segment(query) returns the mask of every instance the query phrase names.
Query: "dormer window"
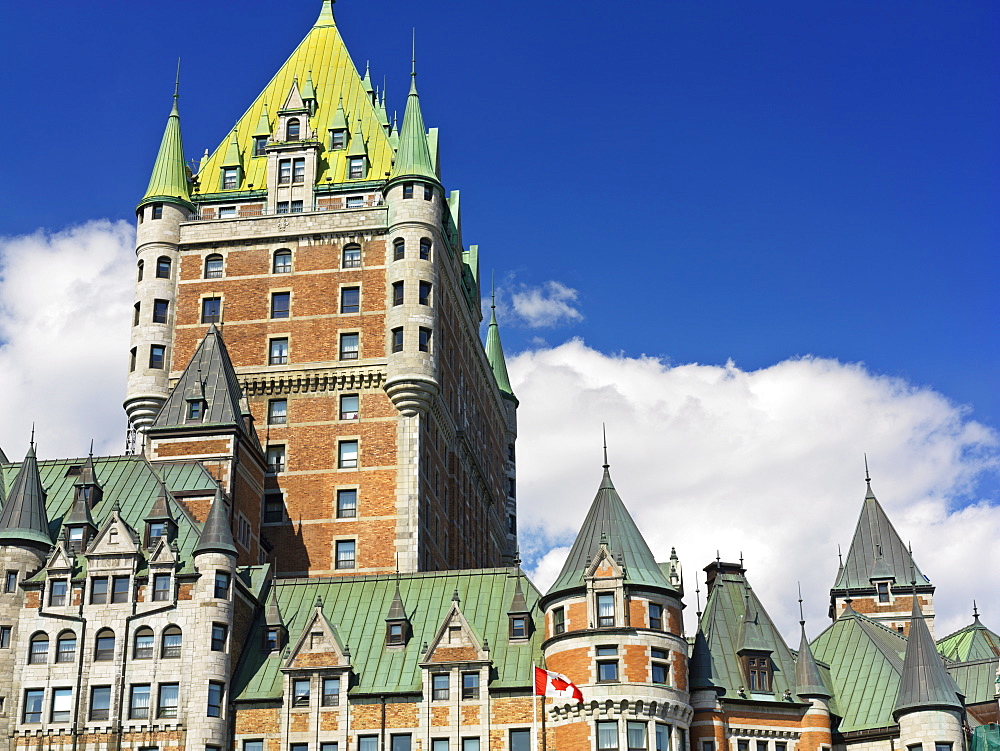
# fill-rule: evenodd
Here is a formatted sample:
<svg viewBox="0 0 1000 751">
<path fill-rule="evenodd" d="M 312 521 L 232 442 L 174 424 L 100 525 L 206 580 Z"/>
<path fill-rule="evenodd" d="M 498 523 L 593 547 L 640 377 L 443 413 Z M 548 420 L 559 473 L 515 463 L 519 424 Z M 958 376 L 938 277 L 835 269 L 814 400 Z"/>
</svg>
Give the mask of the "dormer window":
<svg viewBox="0 0 1000 751">
<path fill-rule="evenodd" d="M 342 150 L 346 148 L 347 144 L 347 133 L 346 129 L 330 130 L 330 150 Z"/>
<path fill-rule="evenodd" d="M 200 421 L 203 419 L 204 411 L 204 401 L 196 399 L 192 399 L 187 402 L 187 421 Z"/>
<path fill-rule="evenodd" d="M 224 167 L 222 170 L 222 190 L 233 190 L 239 187 L 239 167 Z"/>
<path fill-rule="evenodd" d="M 167 523 L 163 521 L 153 521 L 148 523 L 147 528 L 147 547 L 151 547 L 156 544 L 159 538 L 167 536 Z"/>
<path fill-rule="evenodd" d="M 264 633 L 264 648 L 266 652 L 276 652 L 280 647 L 280 627 L 268 627 Z"/>
<path fill-rule="evenodd" d="M 348 162 L 348 179 L 361 179 L 365 177 L 366 170 L 365 157 L 360 156 L 358 157 L 351 157 Z"/>
<path fill-rule="evenodd" d="M 68 531 L 68 540 L 71 545 L 76 544 L 81 545 L 84 539 L 84 529 L 81 525 L 76 527 L 70 527 Z"/>
<path fill-rule="evenodd" d="M 393 621 L 387 623 L 386 636 L 386 646 L 402 646 L 405 644 L 406 630 L 404 621 Z"/>
<path fill-rule="evenodd" d="M 527 639 L 529 635 L 529 622 L 527 616 L 523 614 L 511 614 L 509 620 L 509 639 L 513 641 Z"/>
<path fill-rule="evenodd" d="M 880 604 L 887 604 L 891 601 L 889 581 L 876 582 L 877 597 Z"/>
<path fill-rule="evenodd" d="M 741 658 L 751 693 L 768 693 L 771 689 L 771 661 L 769 656 L 761 653 L 755 654 L 743 654 Z"/>
<path fill-rule="evenodd" d="M 292 118 L 287 121 L 286 128 L 286 141 L 296 141 L 300 139 L 300 121 L 296 118 Z"/>
<path fill-rule="evenodd" d="M 597 608 L 597 627 L 615 627 L 615 598 L 614 594 L 607 593 L 597 594 L 596 602 Z"/>
<path fill-rule="evenodd" d="M 256 136 L 254 139 L 253 156 L 261 156 L 265 155 L 267 142 L 268 140 L 266 136 Z"/>
</svg>

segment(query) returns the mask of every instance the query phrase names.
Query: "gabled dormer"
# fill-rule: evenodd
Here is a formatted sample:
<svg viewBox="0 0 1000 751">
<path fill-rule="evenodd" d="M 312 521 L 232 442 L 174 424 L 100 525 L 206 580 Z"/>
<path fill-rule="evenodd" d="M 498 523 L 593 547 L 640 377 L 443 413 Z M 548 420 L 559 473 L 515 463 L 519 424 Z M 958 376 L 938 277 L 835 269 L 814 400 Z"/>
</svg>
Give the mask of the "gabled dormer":
<svg viewBox="0 0 1000 751">
<path fill-rule="evenodd" d="M 412 635 L 412 628 L 401 597 L 399 584 L 397 580 L 393 599 L 385 619 L 386 626 L 385 643 L 386 648 L 404 648 Z"/>
<path fill-rule="evenodd" d="M 65 540 L 60 539 L 56 544 L 45 565 L 46 577 L 50 579 L 57 578 L 67 579 L 72 575 L 75 563 L 75 557 L 69 550 Z"/>
<path fill-rule="evenodd" d="M 169 544 L 176 539 L 177 527 L 172 508 L 172 504 L 165 484 L 161 480 L 159 493 L 150 510 L 144 519 L 145 524 L 144 545 L 147 549 L 155 548 L 162 539 Z"/>
<path fill-rule="evenodd" d="M 239 190 L 242 186 L 244 175 L 243 162 L 237 133 L 234 129 L 231 135 L 230 141 L 221 166 L 219 190 L 223 191 L 230 190 Z"/>
<path fill-rule="evenodd" d="M 137 533 L 122 519 L 120 506 L 116 502 L 112 508 L 111 512 L 100 529 L 86 552 L 88 560 L 107 559 L 112 558 L 121 559 L 122 567 L 131 568 L 131 562 L 125 563 L 124 557 L 137 559 L 140 551 L 140 539 Z"/>
<path fill-rule="evenodd" d="M 603 534 L 597 552 L 585 570 L 584 577 L 587 589 L 588 620 L 591 628 L 606 628 L 626 625 L 626 610 L 624 586 L 625 572 L 620 555 L 617 560 L 608 546 L 607 539 Z"/>
<path fill-rule="evenodd" d="M 324 615 L 322 599 L 317 597 L 313 612 L 292 648 L 281 669 L 285 672 L 300 670 L 314 670 L 320 668 L 350 668 L 350 653 L 347 645 L 343 643 L 336 628 Z"/>
<path fill-rule="evenodd" d="M 92 454 L 82 468 L 74 486 L 73 504 L 61 523 L 66 533 L 67 547 L 71 553 L 82 553 L 97 533 L 97 527 L 91 514 L 91 508 L 101 500 L 103 492 L 97 480 Z"/>
<path fill-rule="evenodd" d="M 253 143 L 252 156 L 257 157 L 266 156 L 266 148 L 272 133 L 272 129 L 268 113 L 266 103 L 262 108 L 258 122 L 253 134 Z"/>
<path fill-rule="evenodd" d="M 350 142 L 350 146 L 347 152 L 347 172 L 345 176 L 347 180 L 367 179 L 369 173 L 370 163 L 367 149 L 361 126 L 362 121 L 359 117 Z"/>
<path fill-rule="evenodd" d="M 272 140 L 278 142 L 293 143 L 305 140 L 311 140 L 312 135 L 309 124 L 310 111 L 299 88 L 298 79 L 295 78 L 283 105 L 279 111 L 276 131 Z"/>
<path fill-rule="evenodd" d="M 488 645 L 481 640 L 471 627 L 461 610 L 461 602 L 457 589 L 453 595 L 450 609 L 432 640 L 424 651 L 421 660 L 421 666 L 428 667 L 449 663 L 490 662 Z"/>
<path fill-rule="evenodd" d="M 518 565 L 514 593 L 507 611 L 508 619 L 508 640 L 513 643 L 521 643 L 529 640 L 533 630 L 533 623 L 530 611 L 525 598 L 521 583 L 521 571 Z"/>
<path fill-rule="evenodd" d="M 283 619 L 277 599 L 276 588 L 272 580 L 268 594 L 265 609 L 263 644 L 265 654 L 274 654 L 280 652 L 288 642 L 288 631 Z"/>
</svg>

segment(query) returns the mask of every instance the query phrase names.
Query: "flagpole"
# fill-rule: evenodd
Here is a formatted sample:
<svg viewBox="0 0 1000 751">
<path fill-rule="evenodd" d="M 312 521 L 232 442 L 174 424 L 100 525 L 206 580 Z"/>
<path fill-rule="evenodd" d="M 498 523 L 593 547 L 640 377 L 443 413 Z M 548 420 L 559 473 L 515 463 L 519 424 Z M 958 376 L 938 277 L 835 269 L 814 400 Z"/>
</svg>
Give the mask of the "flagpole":
<svg viewBox="0 0 1000 751">
<path fill-rule="evenodd" d="M 542 720 L 541 724 L 542 740 L 542 745 L 541 747 L 542 751 L 547 751 L 546 722 L 546 697 L 542 695 Z"/>
<path fill-rule="evenodd" d="M 537 697 L 536 676 L 536 666 L 533 662 L 532 671 L 532 685 L 533 723 L 532 727 L 534 740 L 534 748 L 538 749 L 537 704 L 538 705 Z"/>
</svg>

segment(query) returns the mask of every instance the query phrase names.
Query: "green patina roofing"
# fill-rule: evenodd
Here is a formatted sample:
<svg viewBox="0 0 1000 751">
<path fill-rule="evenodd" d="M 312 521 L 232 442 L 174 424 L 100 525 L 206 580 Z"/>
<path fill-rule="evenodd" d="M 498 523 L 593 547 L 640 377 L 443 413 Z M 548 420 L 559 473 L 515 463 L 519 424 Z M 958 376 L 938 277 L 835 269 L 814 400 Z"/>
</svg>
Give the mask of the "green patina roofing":
<svg viewBox="0 0 1000 751">
<path fill-rule="evenodd" d="M 150 180 L 143 198 L 138 204 L 139 208 L 150 202 L 178 203 L 186 208 L 193 209 L 190 198 L 190 187 L 187 169 L 185 164 L 178 107 L 178 96 L 175 91 L 173 104 L 154 165 Z"/>
<path fill-rule="evenodd" d="M 420 177 L 438 181 L 430 150 L 416 85 L 416 75 L 415 68 L 411 75 L 411 85 L 404 114 L 403 122 L 399 137 L 399 145 L 390 180 L 408 177 Z"/>
<path fill-rule="evenodd" d="M 611 480 L 608 465 L 605 463 L 603 477 L 596 496 L 584 521 L 558 577 L 549 590 L 548 594 L 584 586 L 584 572 L 603 544 L 624 567 L 626 584 L 645 586 L 674 590 L 662 572 L 647 544 L 618 494 Z"/>
<path fill-rule="evenodd" d="M 485 347 L 486 355 L 498 387 L 501 393 L 517 402 L 510 383 L 501 342 L 498 324 L 496 319 L 495 306 L 491 306 L 491 317 L 488 327 Z"/>
<path fill-rule="evenodd" d="M 937 650 L 948 659 L 959 661 L 977 660 L 990 658 L 994 659 L 1000 655 L 1000 637 L 982 624 L 976 611 L 973 623 L 937 641 Z"/>
<path fill-rule="evenodd" d="M 46 508 L 46 495 L 40 475 L 33 443 L 10 486 L 10 491 L 0 514 L 0 540 L 10 543 L 20 541 L 31 542 L 47 546 L 52 543 L 51 531 Z"/>
<path fill-rule="evenodd" d="M 841 718 L 840 731 L 845 732 L 894 726 L 895 721 L 892 715 L 899 687 L 907 641 L 904 636 L 847 607 L 838 619 L 812 642 L 812 649 L 816 658 L 829 665 L 836 703 L 836 712 Z"/>
<path fill-rule="evenodd" d="M 797 695 L 804 698 L 809 697 L 820 697 L 831 698 L 831 692 L 825 684 L 806 636 L 804 622 L 802 622 L 800 643 L 796 658 L 795 682 Z"/>
<path fill-rule="evenodd" d="M 100 477 L 103 490 L 101 498 L 91 510 L 97 526 L 102 528 L 115 504 L 119 505 L 121 517 L 130 527 L 139 530 L 144 529 L 144 519 L 155 503 L 160 487 L 161 478 L 173 494 L 187 491 L 211 494 L 217 487 L 216 482 L 203 466 L 198 462 L 158 463 L 155 469 L 140 456 L 94 457 L 95 473 Z M 75 491 L 76 472 L 69 472 L 74 467 L 83 467 L 87 458 L 53 460 L 37 462 L 42 485 L 46 488 L 46 511 L 49 521 L 49 539 L 56 539 L 64 518 L 72 507 Z M 183 572 L 193 572 L 192 551 L 198 540 L 200 525 L 176 503 L 177 543 L 184 564 Z M 19 465 L 6 465 L 1 472 L 9 479 L 19 471 Z"/>
<path fill-rule="evenodd" d="M 917 580 L 922 583 L 927 580 L 917 567 L 905 545 L 872 491 L 869 481 L 866 495 L 851 545 L 833 588 L 839 590 L 872 588 L 872 578 L 888 579 L 893 577 L 898 586 L 910 582 L 912 565 L 918 576 Z"/>
<path fill-rule="evenodd" d="M 997 696 L 1000 692 L 1000 683 L 998 683 L 998 661 L 996 657 L 966 661 L 947 665 L 948 673 L 955 682 L 965 700 L 966 705 L 982 704 L 995 701 Z"/>
<path fill-rule="evenodd" d="M 421 689 L 421 646 L 432 641 L 451 608 L 453 591 L 459 591 L 462 611 L 479 640 L 488 640 L 495 673 L 490 687 L 527 689 L 533 683 L 532 664 L 541 662 L 542 631 L 536 627 L 530 640 L 524 643 L 508 643 L 509 622 L 506 608 L 516 589 L 515 568 L 400 574 L 397 580 L 413 634 L 404 649 L 384 649 L 385 619 L 395 593 L 396 575 L 275 580 L 275 603 L 288 630 L 290 641 L 294 645 L 313 614 L 317 596 L 321 598 L 324 616 L 335 626 L 341 640 L 349 647 L 357 684 L 351 687 L 352 693 L 419 693 Z M 234 679 L 235 697 L 243 701 L 281 698 L 283 657 L 277 653 L 267 656 L 256 650 L 247 650 Z M 539 621 L 538 591 L 529 583 L 524 594 L 532 615 Z M 247 639 L 252 644 L 262 643 L 264 619 L 260 616 Z"/>
<path fill-rule="evenodd" d="M 232 533 L 225 502 L 222 497 L 221 491 L 217 490 L 197 544 L 192 552 L 196 555 L 204 553 L 222 553 L 237 557 L 237 551 Z"/>
<path fill-rule="evenodd" d="M 791 652 L 744 576 L 744 570 L 734 564 L 720 563 L 720 572 L 716 574 L 700 624 L 711 655 L 711 678 L 714 685 L 725 689 L 728 697 L 739 697 L 738 689 L 743 686 L 747 698 L 765 701 L 782 701 L 785 690 L 795 693 L 795 661 Z M 772 664 L 772 690 L 766 693 L 751 693 L 748 682 L 741 669 L 740 653 L 743 648 L 769 653 Z M 748 643 L 745 626 L 748 621 L 753 621 L 752 638 Z"/>
<path fill-rule="evenodd" d="M 962 705 L 956 694 L 958 687 L 947 671 L 920 610 L 914 592 L 909 634 L 894 713 L 896 718 L 907 712 L 928 708 L 949 708 L 960 709 Z"/>
<path fill-rule="evenodd" d="M 361 126 L 361 120 L 359 117 L 355 130 L 351 136 L 349 148 L 347 154 L 348 157 L 352 157 L 367 156 L 367 149 Z"/>
</svg>

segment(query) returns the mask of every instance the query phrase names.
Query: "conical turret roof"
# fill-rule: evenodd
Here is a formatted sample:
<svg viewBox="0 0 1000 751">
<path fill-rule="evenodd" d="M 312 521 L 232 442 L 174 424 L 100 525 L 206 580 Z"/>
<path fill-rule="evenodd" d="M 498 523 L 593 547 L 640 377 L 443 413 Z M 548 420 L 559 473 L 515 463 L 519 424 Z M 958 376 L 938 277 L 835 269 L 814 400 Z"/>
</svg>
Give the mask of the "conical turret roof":
<svg viewBox="0 0 1000 751">
<path fill-rule="evenodd" d="M 165 483 L 161 480 L 158 494 L 148 514 L 144 517 L 143 521 L 148 522 L 161 521 L 172 522 L 176 523 L 171 508 L 171 503 Z"/>
<path fill-rule="evenodd" d="M 394 595 L 385 619 L 387 621 L 407 620 L 407 616 L 400 592 L 399 584 L 397 580 Z"/>
<path fill-rule="evenodd" d="M 396 159 L 389 181 L 409 177 L 418 177 L 438 181 L 428 143 L 425 126 L 416 85 L 415 67 L 411 75 L 411 84 L 399 138 L 399 145 Z"/>
<path fill-rule="evenodd" d="M 714 679 L 713 663 L 711 651 L 706 637 L 699 625 L 695 637 L 690 659 L 690 684 L 692 691 L 703 689 L 713 690 L 724 694 L 726 689 L 718 684 Z"/>
<path fill-rule="evenodd" d="M 517 402 L 510 383 L 500 336 L 494 305 L 491 309 L 491 316 L 487 331 L 485 352 L 496 382 L 501 394 Z"/>
<path fill-rule="evenodd" d="M 197 545 L 193 551 L 194 555 L 212 552 L 226 553 L 236 558 L 237 552 L 228 519 L 225 502 L 222 497 L 221 491 L 217 491 Z"/>
<path fill-rule="evenodd" d="M 270 627 L 285 627 L 277 599 L 276 588 L 273 581 L 272 582 L 269 589 L 266 606 L 265 617 L 265 624 Z"/>
<path fill-rule="evenodd" d="M 899 690 L 893 714 L 894 719 L 908 712 L 923 709 L 961 709 L 962 704 L 956 693 L 957 686 L 947 671 L 917 604 L 917 598 L 914 592 L 909 634 L 900 681 Z"/>
<path fill-rule="evenodd" d="M 560 573 L 547 594 L 583 586 L 585 570 L 602 545 L 606 546 L 616 558 L 620 555 L 626 571 L 626 584 L 642 585 L 673 590 L 659 568 L 652 553 L 613 485 L 607 464 L 605 464 L 603 478 L 595 498 Z"/>
<path fill-rule="evenodd" d="M 32 444 L 11 486 L 8 497 L 0 514 L 0 545 L 18 541 L 39 543 L 48 546 L 53 544 L 49 533 L 49 523 L 45 506 L 45 492 L 41 483 L 34 446 Z"/>
<path fill-rule="evenodd" d="M 802 622 L 800 644 L 796 659 L 795 680 L 796 686 L 795 693 L 803 698 L 812 697 L 830 698 L 831 694 L 824 683 L 806 635 L 804 624 Z"/>
<path fill-rule="evenodd" d="M 941 639 L 937 643 L 938 651 L 947 658 L 958 661 L 965 661 L 987 659 L 993 659 L 1000 655 L 1000 635 L 992 631 L 983 624 L 979 617 L 978 608 L 974 607 L 973 614 L 974 620 L 971 624 Z"/>
<path fill-rule="evenodd" d="M 151 202 L 174 203 L 193 210 L 193 205 L 190 199 L 190 187 L 187 169 L 185 164 L 178 105 L 178 95 L 175 90 L 172 109 L 169 116 L 147 189 L 137 207 L 141 207 Z"/>
</svg>

